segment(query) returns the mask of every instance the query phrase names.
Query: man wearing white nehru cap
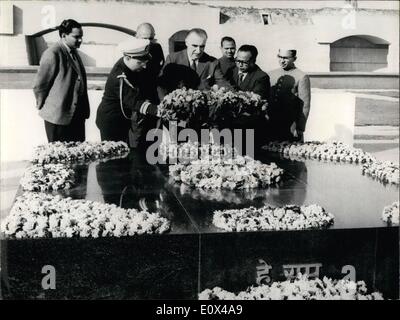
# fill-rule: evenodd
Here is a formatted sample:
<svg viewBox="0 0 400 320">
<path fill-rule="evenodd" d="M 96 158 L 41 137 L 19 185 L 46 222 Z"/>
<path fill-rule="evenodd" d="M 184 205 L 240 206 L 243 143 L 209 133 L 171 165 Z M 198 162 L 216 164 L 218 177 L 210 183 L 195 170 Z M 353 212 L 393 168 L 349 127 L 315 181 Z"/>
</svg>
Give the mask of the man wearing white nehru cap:
<svg viewBox="0 0 400 320">
<path fill-rule="evenodd" d="M 158 111 L 156 104 L 148 94 L 146 88 L 150 85 L 148 82 L 149 77 L 146 76 L 146 66 L 151 57 L 149 53 L 149 40 L 143 39 L 138 39 L 133 37 L 117 46 L 123 56 L 116 63 L 108 76 L 103 97 L 97 112 L 96 123 L 100 131 L 102 140 L 115 141 L 124 141 L 129 142 L 130 147 L 143 147 L 145 144 L 145 138 L 147 131 L 151 129 Z"/>
<path fill-rule="evenodd" d="M 306 128 L 306 124 L 310 109 L 311 93 L 309 76 L 295 66 L 294 62 L 297 60 L 297 51 L 294 46 L 290 45 L 279 49 L 278 56 L 280 67 L 268 73 L 270 77 L 271 86 L 270 103 L 268 112 L 269 118 L 269 140 L 287 140 L 291 141 L 295 140 L 300 141 L 304 140 L 303 134 Z"/>
</svg>

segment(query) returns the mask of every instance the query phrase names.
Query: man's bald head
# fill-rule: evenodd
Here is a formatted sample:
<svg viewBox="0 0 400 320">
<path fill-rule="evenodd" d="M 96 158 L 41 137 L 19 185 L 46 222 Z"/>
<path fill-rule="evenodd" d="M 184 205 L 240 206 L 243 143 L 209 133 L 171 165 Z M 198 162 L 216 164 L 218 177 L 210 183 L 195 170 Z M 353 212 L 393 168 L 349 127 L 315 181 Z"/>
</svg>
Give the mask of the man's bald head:
<svg viewBox="0 0 400 320">
<path fill-rule="evenodd" d="M 154 27 L 149 23 L 141 23 L 137 28 L 136 33 L 136 37 L 142 39 L 146 39 L 150 40 L 150 41 L 154 39 L 155 33 Z"/>
</svg>

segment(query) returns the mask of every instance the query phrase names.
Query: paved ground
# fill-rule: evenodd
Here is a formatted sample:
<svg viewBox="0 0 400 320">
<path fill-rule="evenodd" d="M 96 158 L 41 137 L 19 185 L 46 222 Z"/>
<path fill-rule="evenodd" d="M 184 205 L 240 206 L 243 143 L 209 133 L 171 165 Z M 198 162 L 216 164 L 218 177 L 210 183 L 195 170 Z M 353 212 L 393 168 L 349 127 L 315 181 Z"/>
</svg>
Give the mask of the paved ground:
<svg viewBox="0 0 400 320">
<path fill-rule="evenodd" d="M 361 127 L 356 127 L 355 130 L 354 143 L 354 147 L 363 149 L 363 151 L 372 153 L 377 159 L 384 161 L 391 161 L 399 164 L 399 127 L 391 126 L 363 126 Z"/>
<path fill-rule="evenodd" d="M 387 125 L 392 126 L 399 126 L 399 105 L 398 98 L 390 98 L 394 100 L 383 100 L 373 99 L 371 95 L 371 97 L 367 98 L 363 94 L 363 97 L 357 96 L 356 101 L 356 111 L 355 109 L 356 126 L 374 125 L 383 126 Z"/>
<path fill-rule="evenodd" d="M 399 115 L 399 90 L 352 90 L 349 92 L 356 93 L 356 106 L 355 123 L 356 125 L 354 137 L 354 147 L 360 148 L 365 151 L 371 153 L 380 160 L 391 161 L 399 164 L 399 126 L 400 122 Z"/>
<path fill-rule="evenodd" d="M 371 125 L 376 126 L 399 126 L 399 90 L 350 90 L 348 91 L 356 95 L 356 103 L 355 126 L 367 126 Z"/>
<path fill-rule="evenodd" d="M 12 203 L 16 193 L 19 185 L 19 181 L 25 169 L 29 164 L 28 160 L 23 162 L 15 162 L 1 163 L 0 170 L 0 219 L 7 215 Z"/>
</svg>

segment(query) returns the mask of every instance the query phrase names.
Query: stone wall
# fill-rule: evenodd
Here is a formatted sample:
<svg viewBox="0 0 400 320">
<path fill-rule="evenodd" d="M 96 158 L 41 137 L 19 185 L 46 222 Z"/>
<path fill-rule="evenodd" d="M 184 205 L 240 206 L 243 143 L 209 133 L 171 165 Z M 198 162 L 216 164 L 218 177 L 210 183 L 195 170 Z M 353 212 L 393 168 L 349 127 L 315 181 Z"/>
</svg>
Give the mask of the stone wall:
<svg viewBox="0 0 400 320">
<path fill-rule="evenodd" d="M 89 1 L 9 1 L 1 2 L 2 8 L 12 7 L 12 9 L 3 9 L 2 20 L 4 15 L 12 13 L 8 20 L 14 26 L 12 35 L 7 29 L 7 22 L 0 32 L 0 43 L 3 49 L 0 54 L 0 64 L 8 66 L 28 65 L 27 51 L 24 37 L 57 25 L 65 18 L 73 18 L 81 22 L 94 22 L 111 24 L 133 29 L 140 23 L 146 21 L 150 22 L 156 27 L 156 36 L 166 53 L 168 53 L 168 39 L 177 31 L 194 27 L 202 27 L 210 34 L 206 50 L 211 55 L 220 57 L 219 42 L 221 37 L 225 35 L 233 36 L 239 45 L 246 43 L 256 45 L 260 52 L 258 64 L 267 71 L 277 67 L 276 55 L 278 47 L 283 44 L 291 44 L 297 47 L 299 53 L 298 66 L 308 72 L 325 72 L 330 70 L 330 43 L 345 37 L 355 35 L 365 35 L 377 37 L 389 43 L 387 66 L 377 71 L 386 72 L 398 72 L 399 40 L 399 12 L 388 6 L 386 1 L 370 1 L 378 4 L 373 8 L 362 8 L 354 12 L 344 6 L 345 1 L 298 1 L 292 8 L 293 1 L 270 2 L 249 1 L 245 4 L 254 4 L 254 8 L 233 6 L 243 2 L 199 1 Z M 87 56 L 87 65 L 101 67 L 110 67 L 117 58 L 115 48 L 116 44 L 126 38 L 126 34 L 119 31 L 88 27 L 84 29 L 84 43 L 81 48 Z M 54 32 L 45 36 L 45 42 L 50 43 L 58 40 L 58 35 Z M 323 7 L 328 4 L 335 3 L 334 7 Z M 379 2 L 385 3 L 379 7 Z"/>
</svg>

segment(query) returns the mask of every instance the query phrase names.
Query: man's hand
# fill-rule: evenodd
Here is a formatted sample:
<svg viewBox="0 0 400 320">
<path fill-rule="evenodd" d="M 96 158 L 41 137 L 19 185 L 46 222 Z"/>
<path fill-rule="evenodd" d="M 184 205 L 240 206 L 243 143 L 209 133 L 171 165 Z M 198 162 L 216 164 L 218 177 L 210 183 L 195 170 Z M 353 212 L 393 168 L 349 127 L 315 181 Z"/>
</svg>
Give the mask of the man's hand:
<svg viewBox="0 0 400 320">
<path fill-rule="evenodd" d="M 161 118 L 161 105 L 157 105 L 157 112 L 156 117 Z"/>
<path fill-rule="evenodd" d="M 265 102 L 261 109 L 263 114 L 264 114 L 265 119 L 268 120 L 270 119 L 268 115 L 268 102 Z"/>
<path fill-rule="evenodd" d="M 293 136 L 293 137 L 298 138 L 298 133 L 296 127 L 296 122 L 293 122 L 290 128 L 290 131 Z"/>
<path fill-rule="evenodd" d="M 300 142 L 304 142 L 304 133 L 303 131 L 297 130 L 298 138 L 296 139 Z"/>
<path fill-rule="evenodd" d="M 295 141 L 302 142 L 304 142 L 304 132 L 296 128 L 296 123 L 294 122 L 291 127 L 290 130 L 290 131 L 295 139 Z"/>
</svg>

